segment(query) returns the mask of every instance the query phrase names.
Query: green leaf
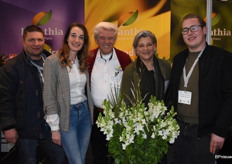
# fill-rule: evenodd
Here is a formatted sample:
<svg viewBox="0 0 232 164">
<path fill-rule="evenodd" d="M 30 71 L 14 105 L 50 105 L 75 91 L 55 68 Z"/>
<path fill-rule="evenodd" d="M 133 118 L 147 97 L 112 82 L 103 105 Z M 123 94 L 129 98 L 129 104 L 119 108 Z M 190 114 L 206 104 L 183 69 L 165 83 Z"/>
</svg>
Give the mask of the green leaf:
<svg viewBox="0 0 232 164">
<path fill-rule="evenodd" d="M 52 10 L 51 10 L 36 24 L 40 26 L 41 25 L 43 25 L 47 23 L 50 19 L 52 15 Z"/>
<path fill-rule="evenodd" d="M 138 9 L 125 23 L 124 22 L 122 26 L 127 26 L 131 24 L 137 19 L 138 15 Z"/>
<path fill-rule="evenodd" d="M 217 14 L 212 20 L 212 26 L 213 26 L 219 23 L 221 19 L 221 18 L 220 14 Z"/>
</svg>

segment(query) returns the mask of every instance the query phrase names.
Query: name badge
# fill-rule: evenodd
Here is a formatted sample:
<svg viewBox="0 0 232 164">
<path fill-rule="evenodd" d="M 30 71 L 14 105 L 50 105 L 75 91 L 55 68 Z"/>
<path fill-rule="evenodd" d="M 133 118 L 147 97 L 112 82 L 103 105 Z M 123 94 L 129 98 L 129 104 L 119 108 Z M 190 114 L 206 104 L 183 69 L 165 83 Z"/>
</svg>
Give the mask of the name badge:
<svg viewBox="0 0 232 164">
<path fill-rule="evenodd" d="M 178 103 L 184 104 L 191 105 L 192 92 L 180 90 L 178 92 Z"/>
</svg>

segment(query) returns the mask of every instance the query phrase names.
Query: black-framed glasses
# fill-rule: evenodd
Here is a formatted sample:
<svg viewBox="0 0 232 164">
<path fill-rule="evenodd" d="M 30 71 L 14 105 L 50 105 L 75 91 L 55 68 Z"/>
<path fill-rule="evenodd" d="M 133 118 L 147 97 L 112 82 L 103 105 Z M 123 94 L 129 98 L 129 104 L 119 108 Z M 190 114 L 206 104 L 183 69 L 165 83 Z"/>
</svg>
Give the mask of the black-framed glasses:
<svg viewBox="0 0 232 164">
<path fill-rule="evenodd" d="M 182 35 L 184 35 L 188 34 L 189 30 L 192 32 L 196 32 L 200 29 L 198 28 L 203 26 L 201 25 L 193 25 L 188 28 L 187 27 L 182 29 L 181 31 Z"/>
</svg>

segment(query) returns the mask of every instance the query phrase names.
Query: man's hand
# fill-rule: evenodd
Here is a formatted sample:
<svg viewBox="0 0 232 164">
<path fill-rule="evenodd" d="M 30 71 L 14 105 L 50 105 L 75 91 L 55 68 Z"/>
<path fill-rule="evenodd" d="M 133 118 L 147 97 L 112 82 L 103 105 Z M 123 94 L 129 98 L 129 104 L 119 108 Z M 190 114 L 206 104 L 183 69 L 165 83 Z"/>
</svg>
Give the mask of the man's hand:
<svg viewBox="0 0 232 164">
<path fill-rule="evenodd" d="M 52 141 L 56 144 L 61 146 L 61 136 L 59 131 L 52 131 Z"/>
<path fill-rule="evenodd" d="M 2 133 L 4 133 L 4 136 L 7 142 L 12 143 L 16 143 L 18 138 L 18 135 L 16 129 L 8 129 L 10 130 L 6 130 Z"/>
<path fill-rule="evenodd" d="M 223 146 L 225 139 L 212 133 L 211 135 L 210 148 L 210 152 L 213 154 L 215 154 L 217 150 L 221 149 Z"/>
</svg>

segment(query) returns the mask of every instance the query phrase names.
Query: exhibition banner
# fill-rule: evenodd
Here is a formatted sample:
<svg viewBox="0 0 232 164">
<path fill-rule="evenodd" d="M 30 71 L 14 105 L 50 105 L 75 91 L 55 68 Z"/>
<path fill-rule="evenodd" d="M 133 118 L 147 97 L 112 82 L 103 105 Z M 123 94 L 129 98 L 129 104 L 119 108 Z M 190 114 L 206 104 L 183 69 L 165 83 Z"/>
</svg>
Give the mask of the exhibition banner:
<svg viewBox="0 0 232 164">
<path fill-rule="evenodd" d="M 215 1 L 213 2 L 212 19 L 212 26 L 211 35 L 212 39 L 211 41 L 212 45 L 220 47 L 228 51 L 232 52 L 232 33 L 231 35 L 232 29 L 232 18 L 231 20 L 232 12 L 232 1 L 225 1 L 221 0 L 223 1 Z"/>
<path fill-rule="evenodd" d="M 57 50 L 61 48 L 64 34 L 69 24 L 73 22 L 77 22 L 84 23 L 84 0 L 71 0 L 67 1 L 59 0 L 42 0 L 38 1 L 24 0 L 15 1 L 17 0 L 0 0 L 0 12 L 1 10 L 0 18 L 1 22 L 0 31 L 1 40 L 0 41 L 0 54 L 8 55 L 11 54 L 17 54 L 22 51 L 23 47 L 22 42 L 22 37 L 23 29 L 27 26 L 33 24 L 40 26 L 44 30 L 47 44 L 45 48 L 49 50 Z"/>
<path fill-rule="evenodd" d="M 93 30 L 95 25 L 102 21 L 111 22 L 117 25 L 119 29 L 117 41 L 115 47 L 124 51 L 129 54 L 132 59 L 134 59 L 135 55 L 132 47 L 132 43 L 135 35 L 142 30 L 147 30 L 151 31 L 156 35 L 158 43 L 158 56 L 161 58 L 169 59 L 170 53 L 170 18 L 171 14 L 170 7 L 170 0 L 156 0 L 150 1 L 132 0 L 134 1 L 128 0 L 85 0 L 85 23 L 90 35 L 91 39 L 91 49 L 95 48 L 98 46 L 95 44 Z"/>
<path fill-rule="evenodd" d="M 206 16 L 207 0 L 172 0 L 171 3 L 171 57 L 171 61 L 175 55 L 186 48 L 187 48 L 183 41 L 181 33 L 181 24 L 182 18 L 186 15 L 191 13 L 193 14 L 197 14 L 204 18 L 205 22 L 206 20 Z M 214 0 L 212 4 L 212 12 L 211 41 L 209 44 L 220 47 L 228 51 L 232 52 L 232 39 L 231 35 L 232 27 L 232 19 L 230 19 L 230 18 L 232 14 L 232 1 Z M 206 24 L 208 23 L 207 21 Z"/>
</svg>

